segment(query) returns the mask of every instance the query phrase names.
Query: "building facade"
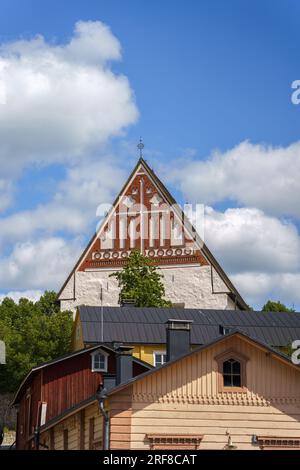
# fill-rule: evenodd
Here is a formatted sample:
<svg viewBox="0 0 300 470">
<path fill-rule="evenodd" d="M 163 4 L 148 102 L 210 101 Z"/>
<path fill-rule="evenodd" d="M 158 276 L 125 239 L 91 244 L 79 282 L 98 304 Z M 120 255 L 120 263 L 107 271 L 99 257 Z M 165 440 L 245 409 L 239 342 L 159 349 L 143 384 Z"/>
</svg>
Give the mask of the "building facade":
<svg viewBox="0 0 300 470">
<path fill-rule="evenodd" d="M 156 369 L 151 370 L 110 390 L 104 397 L 104 404 L 109 420 L 107 448 L 112 450 L 123 449 L 145 450 L 168 449 L 264 450 L 273 449 L 300 449 L 300 368 L 290 362 L 288 358 L 265 345 L 239 332 L 235 332 L 175 359 Z M 92 449 L 92 443 L 105 428 L 96 398 L 92 397 L 85 407 L 85 415 L 89 420 L 90 425 L 82 427 L 82 409 L 74 409 L 71 415 L 41 429 L 41 439 L 50 443 L 52 433 L 55 449 L 79 449 L 80 442 L 84 442 L 87 449 Z M 68 444 L 63 439 L 63 429 L 68 437 Z M 80 440 L 80 428 L 84 434 Z"/>
<path fill-rule="evenodd" d="M 38 448 L 45 449 L 60 448 L 69 442 L 70 447 L 83 448 L 84 444 L 86 423 L 90 423 L 89 413 L 83 412 L 86 402 L 100 390 L 106 380 L 116 386 L 119 364 L 123 357 L 122 351 L 102 345 L 76 352 L 41 365 L 33 369 L 25 378 L 16 394 L 12 404 L 17 410 L 17 421 L 16 444 L 17 450 L 29 450 Z M 40 438 L 40 428 L 51 425 L 58 418 L 65 417 L 67 425 L 60 425 L 49 434 L 49 442 Z M 133 358 L 130 376 L 135 376 L 149 370 L 151 366 Z M 102 428 L 95 425 L 95 434 L 93 440 L 93 448 L 102 448 Z M 75 418 L 69 415 L 73 409 L 80 409 L 79 415 Z M 80 418 L 80 422 L 75 421 Z"/>
<path fill-rule="evenodd" d="M 166 296 L 173 304 L 179 304 L 189 308 L 248 309 L 247 305 L 229 279 L 169 192 L 144 160 L 140 159 L 102 223 L 71 272 L 61 289 L 58 296 L 62 310 L 69 309 L 74 311 L 78 305 L 100 305 L 100 296 L 104 306 L 119 306 L 119 289 L 115 278 L 110 277 L 111 273 L 123 268 L 131 251 L 137 249 L 159 267 L 165 288 Z"/>
</svg>

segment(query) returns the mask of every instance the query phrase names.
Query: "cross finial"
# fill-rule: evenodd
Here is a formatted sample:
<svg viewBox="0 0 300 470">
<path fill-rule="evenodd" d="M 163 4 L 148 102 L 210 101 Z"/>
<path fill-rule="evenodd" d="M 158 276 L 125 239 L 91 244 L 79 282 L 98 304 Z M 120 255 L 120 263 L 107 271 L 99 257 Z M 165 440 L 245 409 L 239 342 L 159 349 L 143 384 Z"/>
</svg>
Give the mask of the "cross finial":
<svg viewBox="0 0 300 470">
<path fill-rule="evenodd" d="M 140 153 L 140 158 L 144 157 L 143 156 L 143 151 L 144 145 L 142 141 L 142 140 L 141 136 L 138 144 L 137 147 L 139 149 Z"/>
</svg>

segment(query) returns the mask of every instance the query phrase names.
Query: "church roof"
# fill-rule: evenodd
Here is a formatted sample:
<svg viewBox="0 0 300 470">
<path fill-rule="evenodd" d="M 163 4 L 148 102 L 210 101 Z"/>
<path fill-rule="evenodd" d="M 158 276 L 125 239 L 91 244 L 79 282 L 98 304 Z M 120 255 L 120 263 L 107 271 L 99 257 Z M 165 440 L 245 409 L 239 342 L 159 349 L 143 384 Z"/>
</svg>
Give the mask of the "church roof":
<svg viewBox="0 0 300 470">
<path fill-rule="evenodd" d="M 140 167 L 141 165 L 143 168 L 154 182 L 156 186 L 165 199 L 170 205 L 175 206 L 178 212 L 179 218 L 183 216 L 183 213 L 177 204 L 175 200 L 168 190 L 143 158 L 140 158 L 137 163 L 113 204 L 111 210 L 103 221 L 98 233 L 95 233 L 80 257 L 60 290 L 58 294 L 58 299 L 62 300 L 61 296 L 67 284 L 76 270 L 80 268 L 84 260 L 98 236 L 101 230 L 106 224 L 112 212 L 117 206 L 120 197 L 124 192 L 129 183 Z M 201 247 L 201 252 L 204 257 L 211 265 L 219 275 L 229 290 L 228 294 L 233 300 L 236 303 L 237 307 L 242 309 L 247 310 L 249 307 L 228 277 L 199 235 L 195 230 L 191 223 L 189 223 L 185 218 L 185 224 L 194 235 L 196 243 Z"/>
<path fill-rule="evenodd" d="M 103 343 L 110 343 L 116 341 L 133 344 L 165 344 L 166 328 L 165 322 L 169 319 L 178 319 L 193 320 L 191 331 L 191 343 L 197 345 L 206 344 L 221 336 L 220 331 L 221 326 L 233 330 L 237 329 L 257 340 L 275 347 L 283 347 L 300 338 L 300 313 L 286 312 L 282 313 L 276 312 L 225 310 L 189 309 L 181 308 L 149 308 L 127 307 L 103 307 Z M 101 307 L 87 306 L 80 306 L 78 309 L 82 326 L 83 342 L 87 344 L 99 343 L 102 336 L 101 325 Z"/>
</svg>

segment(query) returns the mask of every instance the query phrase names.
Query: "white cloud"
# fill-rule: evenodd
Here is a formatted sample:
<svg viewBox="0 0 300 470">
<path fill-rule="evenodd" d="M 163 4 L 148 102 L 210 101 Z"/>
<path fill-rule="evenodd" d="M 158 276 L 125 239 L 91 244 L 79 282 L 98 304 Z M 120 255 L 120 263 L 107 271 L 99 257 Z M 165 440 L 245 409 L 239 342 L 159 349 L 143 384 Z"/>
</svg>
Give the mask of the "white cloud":
<svg viewBox="0 0 300 470">
<path fill-rule="evenodd" d="M 97 205 L 103 203 L 112 203 L 113 196 L 119 193 L 122 185 L 126 180 L 127 173 L 123 170 L 121 162 L 109 155 L 96 161 L 89 161 L 68 169 L 66 178 L 59 186 L 56 194 L 54 200 L 56 204 L 62 204 L 75 207 L 81 210 L 88 211 L 92 211 L 92 215 L 95 217 Z"/>
<path fill-rule="evenodd" d="M 300 293 L 299 289 L 300 281 L 300 273 L 278 273 L 248 272 L 243 272 L 231 276 L 231 279 L 240 292 L 250 305 L 260 308 L 269 300 L 278 301 L 282 302 L 290 308 L 299 308 L 300 302 Z"/>
<path fill-rule="evenodd" d="M 215 256 L 245 299 L 249 304 L 260 308 L 268 299 L 279 300 L 290 306 L 300 304 L 300 239 L 296 228 L 292 223 L 281 221 L 274 217 L 267 216 L 261 210 L 250 208 L 228 209 L 223 213 L 208 207 L 205 212 L 205 241 Z"/>
<path fill-rule="evenodd" d="M 46 41 L 41 35 L 29 40 L 21 40 L 0 44 L 0 86 L 1 94 L 0 117 L 0 211 L 6 209 L 12 201 L 15 180 L 26 166 L 51 164 L 57 161 L 65 166 L 66 176 L 56 186 L 49 202 L 38 205 L 32 209 L 15 212 L 0 219 L 0 286 L 18 298 L 19 292 L 38 292 L 45 289 L 58 288 L 74 264 L 83 248 L 78 236 L 87 234 L 94 218 L 96 227 L 96 211 L 99 204 L 112 202 L 126 176 L 122 168 L 127 165 L 106 152 L 111 137 L 123 135 L 127 126 L 136 122 L 138 114 L 134 96 L 127 78 L 114 72 L 111 67 L 111 61 L 121 60 L 121 45 L 107 26 L 98 21 L 80 21 L 75 24 L 74 34 L 66 44 L 61 45 Z"/>
<path fill-rule="evenodd" d="M 110 62 L 121 58 L 120 45 L 107 26 L 100 22 L 76 22 L 74 35 L 66 45 L 58 45 L 47 43 L 41 35 L 31 40 L 22 40 L 0 45 L 0 83 L 5 92 L 6 104 L 0 105 L 0 162 L 2 175 L 16 175 L 25 165 L 36 163 L 64 162 L 86 155 L 107 142 L 110 137 L 122 134 L 125 128 L 136 121 L 138 114 L 132 90 L 126 77 L 113 72 L 110 67 Z"/>
<path fill-rule="evenodd" d="M 3 179 L 0 178 L 0 212 L 4 211 L 7 207 L 9 207 L 12 201 L 13 193 L 13 184 L 11 180 Z"/>
<path fill-rule="evenodd" d="M 71 269 L 77 260 L 83 249 L 79 240 L 67 240 L 57 237 L 51 237 L 49 238 L 44 238 L 35 242 L 29 242 L 19 243 L 15 245 L 12 251 L 7 257 L 0 260 L 0 284 L 2 289 L 21 290 L 32 290 L 57 289 L 64 280 Z"/>
<path fill-rule="evenodd" d="M 3 299 L 7 297 L 13 299 L 17 304 L 21 298 L 26 298 L 34 302 L 38 301 L 43 294 L 43 291 L 39 290 L 26 290 L 22 291 L 10 291 L 4 294 L 0 294 L 0 304 L 3 300 Z"/>
<path fill-rule="evenodd" d="M 212 204 L 225 200 L 233 200 L 244 206 L 257 207 L 269 214 L 300 217 L 300 141 L 285 147 L 276 147 L 261 145 L 255 145 L 248 142 L 243 142 L 225 153 L 214 152 L 206 160 L 196 161 L 187 161 L 183 159 L 175 165 L 169 176 L 170 180 L 177 184 L 187 199 L 208 204 Z"/>
<path fill-rule="evenodd" d="M 88 160 L 83 162 L 75 167 L 68 168 L 65 179 L 59 183 L 53 198 L 49 203 L 40 205 L 33 209 L 14 213 L 6 217 L 0 218 L 0 251 L 6 243 L 22 242 L 27 239 L 31 239 L 42 233 L 47 236 L 62 231 L 75 235 L 86 233 L 91 230 L 90 224 L 94 219 L 96 228 L 96 211 L 99 204 L 112 202 L 126 178 L 126 173 L 120 167 L 120 162 L 116 162 L 113 157 L 109 156 L 106 159 L 102 158 L 97 161 Z"/>
<path fill-rule="evenodd" d="M 216 211 L 211 208 L 205 208 L 205 240 L 212 249 L 215 256 L 221 259 L 222 263 L 231 274 L 243 271 L 278 272 L 297 272 L 300 268 L 300 239 L 296 227 L 290 222 L 281 221 L 277 218 L 265 215 L 261 210 L 250 208 L 227 209 L 224 213 Z"/>
</svg>

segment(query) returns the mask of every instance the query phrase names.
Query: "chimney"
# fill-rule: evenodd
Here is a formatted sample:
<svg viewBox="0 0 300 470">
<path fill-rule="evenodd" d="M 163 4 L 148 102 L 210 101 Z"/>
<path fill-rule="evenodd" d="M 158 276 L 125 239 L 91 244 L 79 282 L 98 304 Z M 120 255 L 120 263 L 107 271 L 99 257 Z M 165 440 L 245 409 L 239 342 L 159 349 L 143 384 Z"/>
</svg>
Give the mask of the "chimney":
<svg viewBox="0 0 300 470">
<path fill-rule="evenodd" d="M 114 374 L 108 374 L 106 373 L 103 377 L 103 390 L 104 388 L 107 392 L 109 391 L 116 386 L 116 375 Z"/>
<path fill-rule="evenodd" d="M 192 320 L 169 319 L 166 323 L 167 327 L 167 361 L 170 361 L 190 352 L 190 338 L 191 326 Z"/>
<path fill-rule="evenodd" d="M 133 348 L 119 344 L 115 350 L 116 354 L 116 386 L 129 380 L 133 377 L 133 371 L 132 350 Z"/>
<path fill-rule="evenodd" d="M 136 307 L 136 303 L 135 299 L 121 299 L 121 307 Z"/>
</svg>

